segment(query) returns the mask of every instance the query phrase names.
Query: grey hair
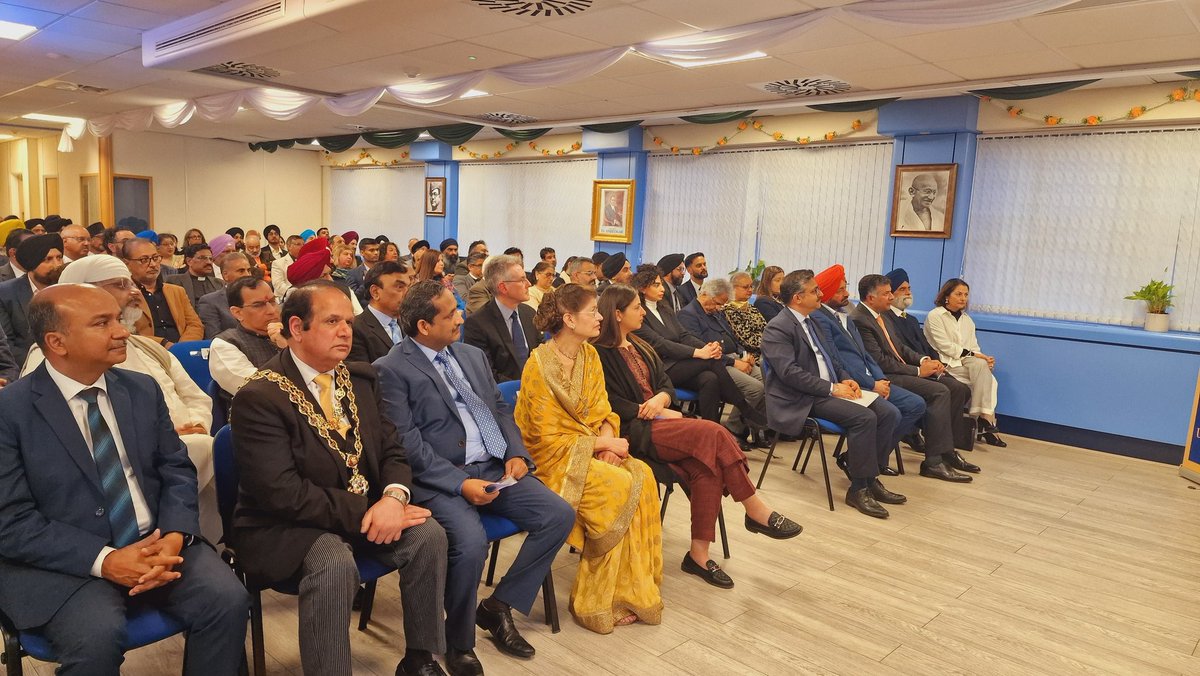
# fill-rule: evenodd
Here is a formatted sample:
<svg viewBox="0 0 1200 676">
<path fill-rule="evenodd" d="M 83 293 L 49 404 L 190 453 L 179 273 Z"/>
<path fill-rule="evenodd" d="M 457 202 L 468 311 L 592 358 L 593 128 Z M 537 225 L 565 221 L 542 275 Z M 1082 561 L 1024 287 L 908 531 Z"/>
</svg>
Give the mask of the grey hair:
<svg viewBox="0 0 1200 676">
<path fill-rule="evenodd" d="M 723 296 L 730 296 L 732 293 L 732 287 L 728 279 L 722 278 L 710 278 L 704 282 L 701 288 L 700 293 L 711 298 Z"/>
<path fill-rule="evenodd" d="M 504 280 L 503 278 L 513 266 L 521 267 L 521 261 L 516 256 L 510 255 L 498 255 L 492 257 L 485 262 L 482 273 L 486 288 L 495 295 L 499 283 Z"/>
<path fill-rule="evenodd" d="M 585 263 L 594 264 L 590 257 L 579 257 L 569 262 L 566 267 L 567 276 L 572 276 L 578 272 L 579 272 Z"/>
<path fill-rule="evenodd" d="M 753 277 L 748 273 L 744 271 L 738 271 L 729 276 L 729 282 L 731 286 L 735 284 L 739 281 L 744 279 L 753 283 Z"/>
</svg>

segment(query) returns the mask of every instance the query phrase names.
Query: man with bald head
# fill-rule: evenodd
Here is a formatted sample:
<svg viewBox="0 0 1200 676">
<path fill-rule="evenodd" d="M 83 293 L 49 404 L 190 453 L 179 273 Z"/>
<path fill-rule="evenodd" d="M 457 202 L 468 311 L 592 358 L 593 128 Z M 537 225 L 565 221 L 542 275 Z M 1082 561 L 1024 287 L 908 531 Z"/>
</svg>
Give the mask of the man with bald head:
<svg viewBox="0 0 1200 676">
<path fill-rule="evenodd" d="M 942 231 L 945 220 L 945 213 L 934 206 L 939 192 L 937 177 L 931 173 L 923 173 L 915 176 L 907 191 L 910 199 L 898 207 L 897 229 L 903 231 Z"/>
<path fill-rule="evenodd" d="M 69 263 L 89 255 L 89 243 L 90 237 L 86 228 L 80 225 L 72 224 L 63 228 L 59 233 L 63 242 L 63 251 L 64 263 Z"/>
<path fill-rule="evenodd" d="M 39 628 L 53 646 L 60 665 L 56 673 L 118 675 L 123 658 L 127 603 L 160 608 L 185 626 L 184 674 L 237 674 L 242 657 L 249 598 L 245 589 L 199 533 L 196 472 L 173 426 L 161 392 L 150 377 L 111 367 L 126 360 L 128 331 L 121 323 L 122 309 L 109 292 L 91 285 L 64 284 L 38 292 L 29 307 L 31 329 L 48 359 L 31 374 L 0 391 L 0 606 L 20 630 Z"/>
</svg>

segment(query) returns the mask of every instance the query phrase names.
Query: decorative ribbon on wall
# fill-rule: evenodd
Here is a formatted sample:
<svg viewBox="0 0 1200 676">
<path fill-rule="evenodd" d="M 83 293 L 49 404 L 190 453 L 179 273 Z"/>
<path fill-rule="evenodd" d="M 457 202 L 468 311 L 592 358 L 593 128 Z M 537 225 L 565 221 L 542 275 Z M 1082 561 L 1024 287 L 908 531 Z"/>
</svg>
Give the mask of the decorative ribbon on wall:
<svg viewBox="0 0 1200 676">
<path fill-rule="evenodd" d="M 977 94 L 981 100 L 1004 109 L 1010 117 L 1025 119 L 1041 123 L 1046 126 L 1078 125 L 1083 126 L 1097 126 L 1109 123 L 1123 122 L 1139 118 L 1151 111 L 1176 103 L 1191 101 L 1200 102 L 1200 81 L 1194 80 L 1181 87 L 1175 87 L 1157 103 L 1134 105 L 1122 113 L 1111 115 L 1094 114 L 1078 118 L 1068 119 L 1063 115 L 1031 113 L 1020 107 L 986 96 Z"/>
</svg>

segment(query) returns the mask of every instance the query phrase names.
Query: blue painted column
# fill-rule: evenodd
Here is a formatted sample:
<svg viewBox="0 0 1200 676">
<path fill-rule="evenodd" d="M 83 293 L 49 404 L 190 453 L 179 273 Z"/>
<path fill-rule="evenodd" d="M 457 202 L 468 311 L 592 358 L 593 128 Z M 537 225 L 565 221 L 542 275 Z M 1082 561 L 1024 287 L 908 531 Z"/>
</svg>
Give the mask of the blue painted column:
<svg viewBox="0 0 1200 676">
<path fill-rule="evenodd" d="M 597 179 L 634 179 L 634 225 L 633 240 L 631 244 L 604 242 L 595 242 L 595 252 L 604 251 L 609 253 L 624 252 L 634 269 L 642 260 L 644 233 L 644 223 L 648 152 L 643 149 L 643 131 L 639 125 L 623 132 L 615 133 L 601 133 L 583 130 L 582 151 L 598 155 Z"/>
<path fill-rule="evenodd" d="M 942 281 L 961 275 L 967 235 L 978 132 L 978 98 L 962 96 L 942 98 L 897 101 L 880 108 L 878 131 L 895 139 L 893 158 L 893 185 L 889 191 L 887 219 L 883 225 L 884 243 L 883 272 L 902 266 L 908 272 L 913 289 L 914 309 L 929 310 Z M 891 212 L 894 201 L 894 168 L 899 165 L 958 163 L 956 190 L 953 208 L 951 238 L 943 239 L 893 237 L 890 233 Z"/>
<path fill-rule="evenodd" d="M 445 216 L 424 216 L 424 238 L 434 247 L 447 238 L 457 238 L 458 226 L 459 162 L 452 159 L 452 146 L 438 141 L 418 141 L 410 145 L 410 159 L 425 161 L 425 178 L 446 178 L 446 184 L 444 196 Z M 424 190 L 422 196 L 422 211 L 424 211 Z"/>
</svg>

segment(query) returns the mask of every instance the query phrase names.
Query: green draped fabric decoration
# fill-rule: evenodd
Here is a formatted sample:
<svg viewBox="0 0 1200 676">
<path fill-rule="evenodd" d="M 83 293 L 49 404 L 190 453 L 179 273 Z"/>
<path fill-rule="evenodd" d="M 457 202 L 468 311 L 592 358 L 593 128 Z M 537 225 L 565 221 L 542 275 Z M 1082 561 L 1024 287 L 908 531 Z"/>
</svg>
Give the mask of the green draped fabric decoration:
<svg viewBox="0 0 1200 676">
<path fill-rule="evenodd" d="M 288 139 L 288 140 L 277 141 L 278 146 L 285 149 L 290 149 L 294 147 L 296 143 L 296 139 Z"/>
<path fill-rule="evenodd" d="M 1183 76 L 1194 79 L 1200 79 L 1200 71 L 1185 71 L 1187 72 L 1182 72 L 1176 73 Z"/>
<path fill-rule="evenodd" d="M 517 130 L 509 130 L 497 128 L 492 128 L 497 132 L 503 136 L 516 141 L 525 142 L 537 139 L 549 132 L 552 128 Z"/>
<path fill-rule="evenodd" d="M 360 134 L 348 134 L 344 135 L 321 137 L 317 139 L 322 148 L 330 152 L 341 152 L 349 149 L 360 139 Z"/>
<path fill-rule="evenodd" d="M 421 131 L 420 129 L 408 129 L 404 130 L 369 132 L 364 132 L 362 135 L 363 140 L 374 146 L 389 149 L 393 149 L 408 145 L 417 139 Z"/>
<path fill-rule="evenodd" d="M 262 142 L 253 142 L 248 144 L 249 149 L 252 151 L 262 150 L 269 153 L 275 152 L 277 145 L 273 142 L 266 141 Z"/>
<path fill-rule="evenodd" d="M 643 120 L 633 120 L 635 121 L 607 123 L 588 125 L 583 125 L 582 129 L 589 131 L 600 133 L 619 133 L 640 125 Z"/>
<path fill-rule="evenodd" d="M 445 125 L 429 127 L 426 131 L 435 139 L 453 146 L 457 146 L 467 142 L 484 128 L 480 125 L 463 123 L 461 124 Z"/>
<path fill-rule="evenodd" d="M 680 116 L 680 119 L 687 122 L 697 124 L 715 124 L 739 120 L 746 118 L 755 113 L 755 110 L 747 110 L 743 111 L 736 111 L 724 113 L 718 113 L 684 116 Z"/>
<path fill-rule="evenodd" d="M 808 108 L 823 112 L 845 113 L 854 112 L 863 112 L 875 110 L 889 103 L 899 100 L 899 97 L 891 98 L 840 103 L 820 104 L 809 105 Z"/>
<path fill-rule="evenodd" d="M 999 88 L 973 90 L 968 93 L 1005 100 L 1024 100 L 1038 98 L 1072 90 L 1099 81 L 1096 79 L 1079 81 Z"/>
</svg>

